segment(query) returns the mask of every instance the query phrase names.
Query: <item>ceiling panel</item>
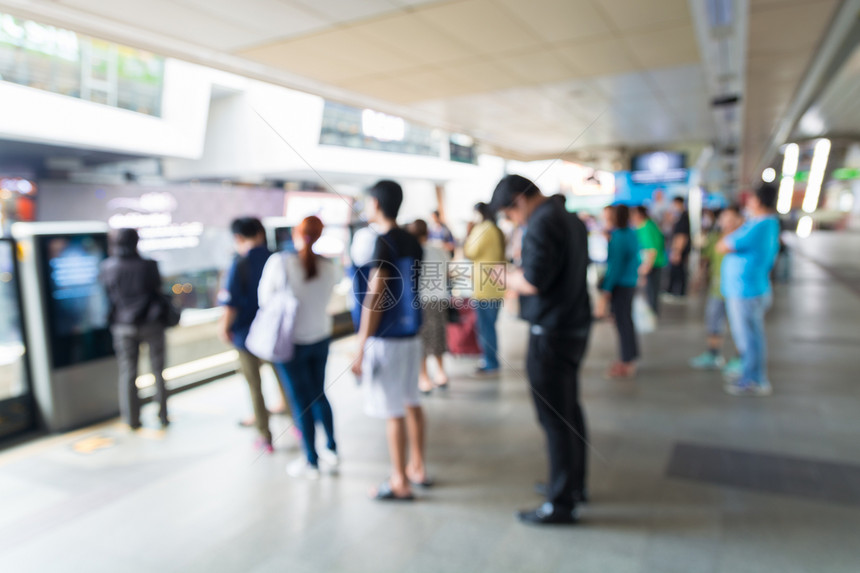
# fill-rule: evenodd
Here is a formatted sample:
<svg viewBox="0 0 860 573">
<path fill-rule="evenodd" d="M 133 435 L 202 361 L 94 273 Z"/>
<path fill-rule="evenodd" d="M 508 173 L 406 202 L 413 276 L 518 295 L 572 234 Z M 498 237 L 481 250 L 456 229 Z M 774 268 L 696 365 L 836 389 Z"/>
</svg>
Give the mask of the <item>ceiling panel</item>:
<svg viewBox="0 0 860 573">
<path fill-rule="evenodd" d="M 358 79 L 346 82 L 341 84 L 344 88 L 379 99 L 399 103 L 406 103 L 421 99 L 425 99 L 420 91 L 413 86 L 401 81 L 396 78 L 386 77 L 382 78 Z"/>
<path fill-rule="evenodd" d="M 453 37 L 440 32 L 427 22 L 408 14 L 401 14 L 361 24 L 352 28 L 356 33 L 370 38 L 391 50 L 396 51 L 424 64 L 435 64 L 477 57 L 475 51 L 466 44 Z"/>
<path fill-rule="evenodd" d="M 516 76 L 520 82 L 531 83 L 541 83 L 554 82 L 569 79 L 580 74 L 574 72 L 572 66 L 565 61 L 557 52 L 540 49 L 519 54 L 500 57 L 496 60 L 500 66 Z"/>
<path fill-rule="evenodd" d="M 595 41 L 560 44 L 555 47 L 554 52 L 571 65 L 583 76 L 611 75 L 635 70 L 637 66 L 626 47 L 616 39 L 608 39 Z"/>
<path fill-rule="evenodd" d="M 390 50 L 364 35 L 359 34 L 350 29 L 339 29 L 257 48 L 241 50 L 240 54 L 250 59 L 319 79 L 325 78 L 329 81 L 347 80 L 362 76 L 379 74 L 414 68 L 417 62 L 398 52 Z M 341 69 L 344 75 L 340 78 L 329 74 Z"/>
<path fill-rule="evenodd" d="M 539 35 L 545 42 L 552 43 L 606 35 L 610 33 L 610 27 L 606 19 L 590 0 L 532 0 L 528 1 L 516 0 L 494 0 L 517 17 Z"/>
<path fill-rule="evenodd" d="M 832 17 L 833 0 L 809 0 L 801 3 L 790 3 L 766 4 L 752 9 L 750 16 L 750 29 L 762 30 L 761 34 L 750 34 L 748 46 L 749 55 L 774 55 L 780 58 L 793 53 L 799 53 L 807 57 L 811 56 L 810 51 L 815 48 L 821 38 L 820 32 Z"/>
<path fill-rule="evenodd" d="M 708 92 L 703 71 L 701 65 L 688 65 L 683 67 L 648 70 L 647 75 L 651 77 L 652 85 L 657 86 L 658 91 L 668 96 L 676 94 L 693 94 L 700 97 L 704 101 L 708 100 Z"/>
<path fill-rule="evenodd" d="M 292 3 L 302 5 L 332 21 L 344 23 L 380 15 L 400 9 L 397 3 L 387 0 L 291 0 Z"/>
<path fill-rule="evenodd" d="M 512 72 L 491 60 L 478 60 L 456 64 L 451 64 L 444 67 L 445 72 L 464 86 L 475 86 L 470 90 L 462 91 L 457 93 L 478 92 L 490 92 L 520 84 L 522 81 Z"/>
<path fill-rule="evenodd" d="M 691 19 L 687 0 L 650 0 L 646 1 L 640 0 L 633 1 L 629 0 L 599 0 L 598 4 L 607 15 L 617 30 L 626 31 L 646 28 L 650 29 L 668 24 L 689 23 Z"/>
<path fill-rule="evenodd" d="M 202 12 L 212 14 L 228 22 L 236 22 L 251 29 L 263 32 L 263 36 L 254 39 L 253 43 L 261 43 L 270 39 L 284 39 L 323 29 L 331 25 L 332 20 L 299 5 L 289 3 L 279 0 L 243 0 L 241 10 L 237 10 L 236 0 L 177 0 L 173 3 L 185 4 Z"/>
<path fill-rule="evenodd" d="M 62 0 L 62 4 L 93 14 L 99 14 L 125 24 L 182 39 L 208 48 L 230 50 L 253 42 L 259 38 L 259 33 L 234 20 L 230 20 L 202 12 L 198 9 L 168 0 L 149 0 L 145 3 L 134 0 L 112 0 L 108 2 L 101 0 Z"/>
<path fill-rule="evenodd" d="M 681 25 L 675 27 L 636 33 L 624 36 L 624 41 L 632 56 L 643 68 L 661 68 L 691 64 L 700 61 L 699 48 L 692 25 Z"/>
<path fill-rule="evenodd" d="M 541 45 L 540 37 L 526 28 L 506 10 L 488 0 L 465 0 L 463 1 L 434 5 L 416 10 L 415 15 L 435 27 L 457 38 L 481 54 L 494 54 L 517 51 Z"/>
<path fill-rule="evenodd" d="M 647 74 L 643 72 L 634 72 L 612 76 L 596 78 L 594 81 L 595 85 L 600 89 L 612 100 L 618 102 L 629 102 L 633 105 L 644 98 L 655 98 L 656 96 L 651 84 L 648 79 Z"/>
</svg>

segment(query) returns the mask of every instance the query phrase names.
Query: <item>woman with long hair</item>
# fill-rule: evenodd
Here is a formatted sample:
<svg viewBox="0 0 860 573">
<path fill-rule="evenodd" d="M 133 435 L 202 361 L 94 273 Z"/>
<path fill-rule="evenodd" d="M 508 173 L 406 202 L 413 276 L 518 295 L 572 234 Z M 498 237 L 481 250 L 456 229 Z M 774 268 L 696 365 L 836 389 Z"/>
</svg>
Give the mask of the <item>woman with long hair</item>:
<svg viewBox="0 0 860 573">
<path fill-rule="evenodd" d="M 278 293 L 286 290 L 297 300 L 293 330 L 294 354 L 290 362 L 274 364 L 292 402 L 294 417 L 302 433 L 305 456 L 287 464 L 287 471 L 291 476 L 315 479 L 319 476 L 320 458 L 330 471 L 335 471 L 339 462 L 334 434 L 332 409 L 325 395 L 325 373 L 332 330 L 332 319 L 326 310 L 337 279 L 334 263 L 313 252 L 313 246 L 322 234 L 323 224 L 319 218 L 312 216 L 304 219 L 293 231 L 293 240 L 298 253 L 283 253 L 271 257 L 266 263 L 259 287 L 259 303 L 262 308 Z M 327 439 L 326 449 L 318 453 L 315 446 L 315 424 L 322 423 Z"/>
<path fill-rule="evenodd" d="M 601 319 L 607 315 L 610 303 L 619 337 L 620 359 L 612 365 L 607 373 L 607 378 L 632 378 L 636 372 L 636 360 L 639 356 L 637 336 L 632 319 L 632 306 L 638 280 L 638 270 L 640 261 L 638 240 L 635 231 L 629 227 L 629 208 L 625 205 L 607 206 L 603 213 L 610 235 L 608 247 L 607 268 L 600 290 L 600 295 L 597 302 L 596 316 Z"/>
</svg>

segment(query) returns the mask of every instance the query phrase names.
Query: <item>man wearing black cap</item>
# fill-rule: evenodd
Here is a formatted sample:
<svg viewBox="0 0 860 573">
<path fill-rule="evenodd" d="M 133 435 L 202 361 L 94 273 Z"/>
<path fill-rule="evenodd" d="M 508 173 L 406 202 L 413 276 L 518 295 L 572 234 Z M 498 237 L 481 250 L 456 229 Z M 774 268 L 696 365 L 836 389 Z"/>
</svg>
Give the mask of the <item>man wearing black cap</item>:
<svg viewBox="0 0 860 573">
<path fill-rule="evenodd" d="M 561 203 L 545 197 L 529 179 L 516 175 L 508 175 L 501 180 L 494 191 L 491 207 L 519 226 L 527 225 L 522 247 L 522 269 L 507 274 L 507 287 L 521 294 L 521 316 L 531 324 L 527 358 L 527 371 L 539 422 L 546 433 L 550 469 L 545 503 L 535 510 L 518 512 L 518 518 L 523 522 L 541 524 L 562 524 L 576 522 L 576 502 L 584 501 L 586 464 L 586 433 L 584 415 L 579 403 L 578 372 L 586 349 L 592 315 L 586 280 L 588 256 L 583 222 L 569 214 Z"/>
</svg>

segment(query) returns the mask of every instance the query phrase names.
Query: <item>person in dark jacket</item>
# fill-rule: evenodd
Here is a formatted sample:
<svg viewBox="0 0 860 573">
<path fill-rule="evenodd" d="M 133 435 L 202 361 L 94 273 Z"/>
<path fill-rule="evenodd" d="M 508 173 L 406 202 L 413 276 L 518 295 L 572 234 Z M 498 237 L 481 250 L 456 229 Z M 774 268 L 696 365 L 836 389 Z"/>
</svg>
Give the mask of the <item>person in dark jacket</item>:
<svg viewBox="0 0 860 573">
<path fill-rule="evenodd" d="M 579 370 L 585 354 L 592 321 L 592 314 L 586 278 L 588 264 L 587 231 L 579 218 L 567 212 L 561 202 L 545 197 L 532 181 L 518 175 L 508 175 L 501 180 L 494 190 L 490 208 L 495 212 L 502 211 L 507 219 L 519 226 L 527 226 L 522 245 L 522 269 L 507 271 L 506 288 L 520 294 L 520 314 L 530 325 L 526 370 L 536 412 L 547 439 L 549 476 L 545 489 L 546 502 L 536 509 L 517 513 L 518 519 L 526 523 L 543 524 L 574 523 L 577 519 L 576 505 L 586 500 L 586 462 L 587 435 L 584 413 L 579 400 Z"/>
<path fill-rule="evenodd" d="M 120 411 L 123 419 L 134 431 L 141 427 L 140 415 L 141 403 L 136 387 L 140 343 L 146 343 L 149 348 L 151 366 L 156 384 L 156 400 L 159 405 L 159 418 L 163 428 L 169 424 L 167 408 L 167 393 L 163 376 L 165 360 L 165 326 L 160 322 L 157 299 L 162 289 L 161 276 L 156 262 L 140 256 L 137 249 L 138 233 L 133 229 L 120 229 L 111 238 L 112 256 L 103 262 L 100 271 L 100 282 L 105 286 L 111 305 L 111 330 L 119 365 L 119 393 Z"/>
</svg>

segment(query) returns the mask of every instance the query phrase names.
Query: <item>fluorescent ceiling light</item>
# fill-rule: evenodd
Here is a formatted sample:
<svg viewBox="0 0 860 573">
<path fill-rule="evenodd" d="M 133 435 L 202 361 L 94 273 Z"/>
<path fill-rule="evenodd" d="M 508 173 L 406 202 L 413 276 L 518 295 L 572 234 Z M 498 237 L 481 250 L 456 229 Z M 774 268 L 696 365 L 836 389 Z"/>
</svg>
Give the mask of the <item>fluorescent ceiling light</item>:
<svg viewBox="0 0 860 573">
<path fill-rule="evenodd" d="M 812 231 L 813 225 L 813 220 L 811 216 L 807 215 L 802 217 L 799 219 L 796 233 L 797 232 L 798 237 L 802 238 L 806 238 L 810 236 Z"/>
<path fill-rule="evenodd" d="M 821 139 L 815 144 L 808 183 L 802 207 L 805 212 L 810 213 L 815 211 L 818 204 L 821 189 L 831 147 L 831 142 L 827 139 Z"/>
<path fill-rule="evenodd" d="M 790 212 L 793 199 L 794 187 L 794 178 L 789 176 L 783 176 L 780 182 L 777 201 L 777 211 L 781 214 L 786 214 Z"/>
<path fill-rule="evenodd" d="M 796 173 L 799 159 L 799 147 L 797 143 L 792 143 L 786 146 L 782 170 L 782 175 L 787 176 L 794 177 Z"/>
</svg>

